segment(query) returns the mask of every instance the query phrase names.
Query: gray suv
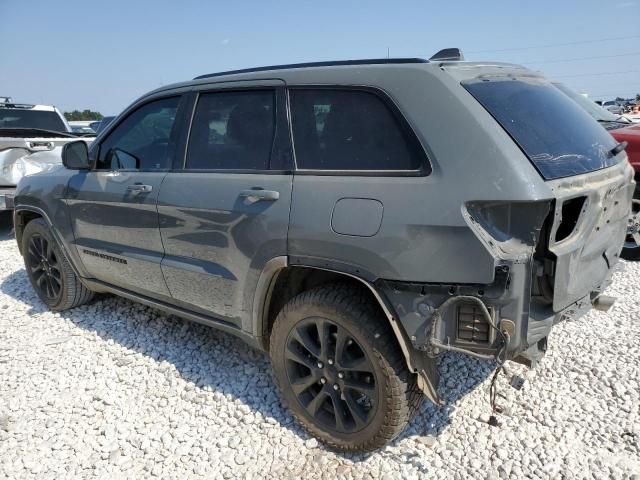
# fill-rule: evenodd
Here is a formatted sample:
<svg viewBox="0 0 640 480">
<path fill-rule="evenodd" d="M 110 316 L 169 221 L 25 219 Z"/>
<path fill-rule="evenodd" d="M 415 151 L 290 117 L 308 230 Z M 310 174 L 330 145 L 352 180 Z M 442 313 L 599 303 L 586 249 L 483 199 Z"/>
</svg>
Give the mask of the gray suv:
<svg viewBox="0 0 640 480">
<path fill-rule="evenodd" d="M 234 334 L 271 355 L 275 380 L 286 403 L 303 427 L 333 448 L 352 451 L 377 449 L 400 433 L 425 397 L 439 403 L 437 357 L 445 351 L 463 352 L 483 359 L 514 360 L 532 365 L 543 356 L 553 323 L 612 303 L 602 295 L 623 245 L 634 185 L 624 149 L 578 105 L 536 73 L 515 65 L 465 62 L 448 52 L 428 59 L 393 59 L 299 64 L 212 74 L 155 90 L 136 101 L 107 127 L 90 147 L 79 141 L 64 146 L 64 168 L 23 178 L 15 198 L 15 231 L 30 281 L 42 301 L 52 310 L 64 310 L 88 302 L 95 291 L 113 293 Z"/>
</svg>

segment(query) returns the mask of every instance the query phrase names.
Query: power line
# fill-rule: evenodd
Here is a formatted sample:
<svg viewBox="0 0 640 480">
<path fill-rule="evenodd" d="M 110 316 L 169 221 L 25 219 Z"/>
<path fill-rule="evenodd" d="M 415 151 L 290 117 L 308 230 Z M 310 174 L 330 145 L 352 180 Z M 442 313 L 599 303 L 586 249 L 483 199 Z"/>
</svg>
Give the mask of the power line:
<svg viewBox="0 0 640 480">
<path fill-rule="evenodd" d="M 640 70 L 631 70 L 629 71 L 606 72 L 592 73 L 585 73 L 565 75 L 553 75 L 554 78 L 560 78 L 581 77 L 597 76 L 612 75 L 619 75 L 633 73 L 640 73 Z"/>
<path fill-rule="evenodd" d="M 640 35 L 631 35 L 633 36 L 616 37 L 588 40 L 555 44 L 551 44 L 536 46 L 518 47 L 502 49 L 484 50 L 465 52 L 468 53 L 491 53 L 506 52 L 527 50 L 548 48 L 586 44 L 590 44 L 603 42 L 633 39 L 640 38 Z"/>
<path fill-rule="evenodd" d="M 586 57 L 574 58 L 562 59 L 542 61 L 526 62 L 521 62 L 527 64 L 542 64 L 559 63 L 575 61 L 586 60 L 599 59 L 620 57 L 633 56 L 640 55 L 640 52 L 629 52 L 631 53 L 597 56 Z"/>
</svg>

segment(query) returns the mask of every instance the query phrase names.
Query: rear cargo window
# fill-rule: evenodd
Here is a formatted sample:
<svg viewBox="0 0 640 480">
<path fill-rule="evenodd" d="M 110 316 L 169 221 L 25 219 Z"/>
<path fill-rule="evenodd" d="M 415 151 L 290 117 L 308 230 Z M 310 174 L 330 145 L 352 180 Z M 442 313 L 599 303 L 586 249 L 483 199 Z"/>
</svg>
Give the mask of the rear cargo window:
<svg viewBox="0 0 640 480">
<path fill-rule="evenodd" d="M 34 129 L 41 129 L 62 132 L 67 132 L 66 126 L 56 112 L 38 110 L 14 108 L 0 108 L 0 129 L 15 129 L 19 128 Z"/>
<path fill-rule="evenodd" d="M 546 80 L 538 78 L 517 78 L 493 77 L 468 81 L 461 83 L 498 122 L 510 135 L 532 162 L 543 177 L 548 180 L 581 174 L 612 166 L 620 160 L 620 156 L 613 156 L 609 153 L 617 144 L 613 137 L 576 103 Z"/>
</svg>

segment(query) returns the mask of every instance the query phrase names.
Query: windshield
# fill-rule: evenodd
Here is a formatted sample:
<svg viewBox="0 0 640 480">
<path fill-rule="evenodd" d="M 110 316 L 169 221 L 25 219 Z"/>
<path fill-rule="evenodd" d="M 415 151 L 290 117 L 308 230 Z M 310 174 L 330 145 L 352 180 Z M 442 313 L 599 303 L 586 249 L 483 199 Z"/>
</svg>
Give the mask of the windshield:
<svg viewBox="0 0 640 480">
<path fill-rule="evenodd" d="M 20 128 L 39 129 L 63 132 L 67 132 L 66 126 L 56 111 L 44 111 L 28 109 L 10 108 L 0 108 L 0 129 L 15 129 Z"/>
<path fill-rule="evenodd" d="M 618 116 L 599 106 L 598 104 L 579 94 L 562 84 L 558 83 L 553 83 L 553 85 L 559 89 L 577 103 L 595 119 L 598 121 L 608 121 L 613 122 L 622 121 Z"/>
<path fill-rule="evenodd" d="M 614 165 L 622 158 L 609 153 L 617 144 L 616 140 L 581 107 L 549 82 L 539 77 L 497 77 L 482 77 L 461 83 L 498 122 L 520 147 L 544 178 L 548 180 L 586 173 Z"/>
</svg>

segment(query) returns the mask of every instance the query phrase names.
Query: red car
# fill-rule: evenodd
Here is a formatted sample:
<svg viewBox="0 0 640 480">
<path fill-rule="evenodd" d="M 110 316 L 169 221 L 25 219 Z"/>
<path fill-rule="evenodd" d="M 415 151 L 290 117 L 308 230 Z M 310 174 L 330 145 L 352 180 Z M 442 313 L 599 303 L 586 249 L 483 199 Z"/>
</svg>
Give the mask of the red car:
<svg viewBox="0 0 640 480">
<path fill-rule="evenodd" d="M 613 137 L 620 142 L 625 141 L 628 143 L 626 150 L 629 161 L 636 172 L 636 180 L 638 183 L 640 168 L 640 123 L 636 123 L 634 124 L 621 126 L 620 128 L 611 129 L 610 132 Z"/>
<path fill-rule="evenodd" d="M 616 115 L 606 110 L 585 97 L 573 91 L 560 83 L 554 83 L 555 86 L 579 104 L 609 132 L 619 142 L 627 142 L 626 152 L 629 160 L 635 171 L 635 179 L 637 183 L 633 201 L 632 212 L 629 222 L 626 241 L 620 257 L 629 260 L 640 260 L 640 124 L 634 124 L 620 115 Z"/>
</svg>

